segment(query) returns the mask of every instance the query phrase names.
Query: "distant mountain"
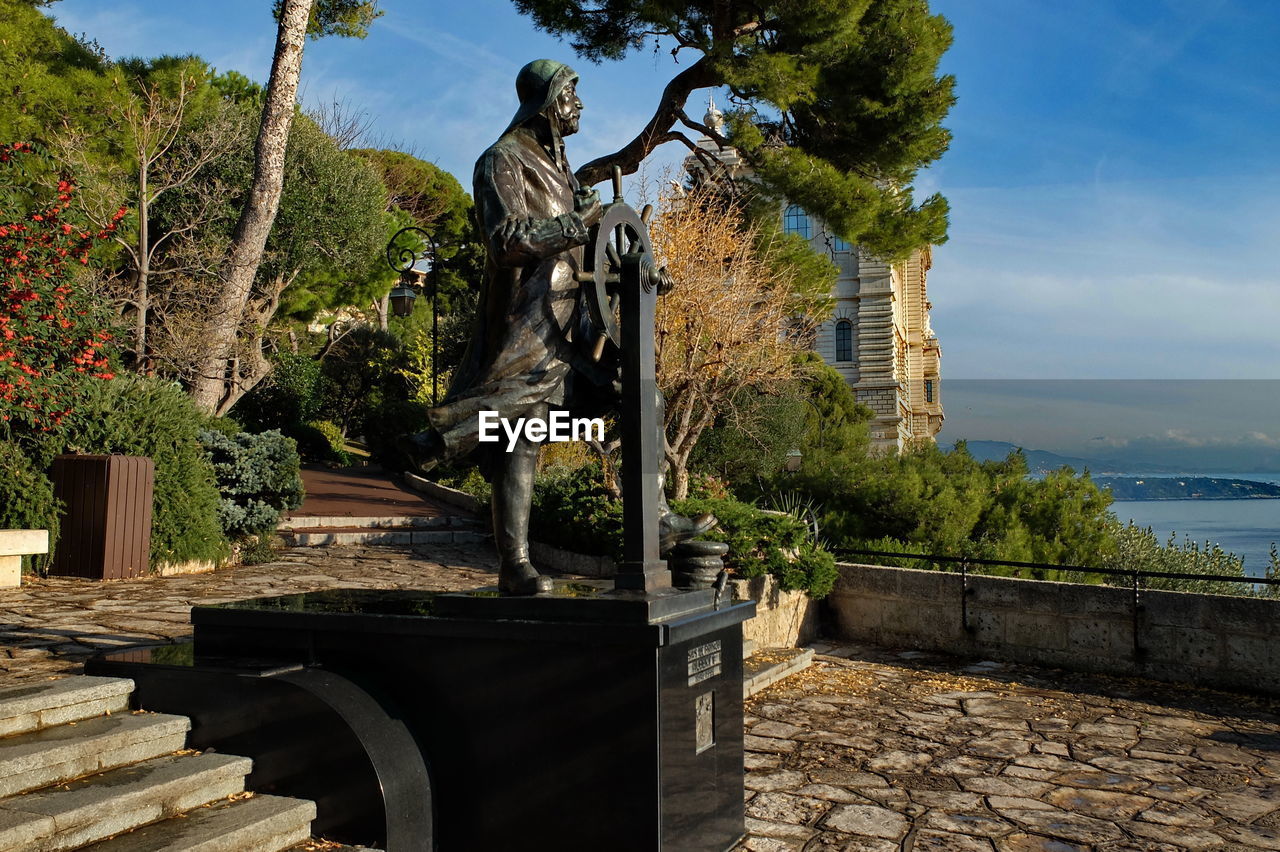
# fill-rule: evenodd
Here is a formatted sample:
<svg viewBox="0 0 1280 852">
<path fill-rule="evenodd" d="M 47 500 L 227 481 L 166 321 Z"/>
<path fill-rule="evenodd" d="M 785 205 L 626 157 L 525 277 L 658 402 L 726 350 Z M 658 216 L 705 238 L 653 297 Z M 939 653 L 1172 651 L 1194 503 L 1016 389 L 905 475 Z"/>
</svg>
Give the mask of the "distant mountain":
<svg viewBox="0 0 1280 852">
<path fill-rule="evenodd" d="M 1100 488 L 1110 488 L 1115 500 L 1177 500 L 1200 499 L 1212 500 L 1221 499 L 1280 498 L 1280 484 L 1228 478 L 1198 477 L 1118 477 L 1100 476 L 1093 479 Z"/>
<path fill-rule="evenodd" d="M 1065 456 L 1043 450 L 1022 448 L 1031 473 L 1049 473 L 1067 465 L 1078 473 L 1088 469 L 1092 475 L 1132 473 L 1172 473 L 1187 472 L 1175 467 L 1120 459 L 1091 459 Z M 970 440 L 965 443 L 970 454 L 979 461 L 1001 461 L 1018 448 L 1016 444 L 1000 441 Z"/>
</svg>

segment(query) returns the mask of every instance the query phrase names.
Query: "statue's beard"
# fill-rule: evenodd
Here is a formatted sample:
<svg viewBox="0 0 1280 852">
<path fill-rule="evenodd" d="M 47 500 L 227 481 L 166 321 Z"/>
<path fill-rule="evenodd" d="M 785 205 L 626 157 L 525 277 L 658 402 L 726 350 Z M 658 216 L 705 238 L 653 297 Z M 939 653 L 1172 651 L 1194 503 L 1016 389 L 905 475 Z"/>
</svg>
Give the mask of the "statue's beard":
<svg viewBox="0 0 1280 852">
<path fill-rule="evenodd" d="M 556 115 L 554 121 L 559 136 L 563 137 L 571 135 L 579 131 L 580 119 L 578 115 L 572 115 L 568 116 Z"/>
</svg>

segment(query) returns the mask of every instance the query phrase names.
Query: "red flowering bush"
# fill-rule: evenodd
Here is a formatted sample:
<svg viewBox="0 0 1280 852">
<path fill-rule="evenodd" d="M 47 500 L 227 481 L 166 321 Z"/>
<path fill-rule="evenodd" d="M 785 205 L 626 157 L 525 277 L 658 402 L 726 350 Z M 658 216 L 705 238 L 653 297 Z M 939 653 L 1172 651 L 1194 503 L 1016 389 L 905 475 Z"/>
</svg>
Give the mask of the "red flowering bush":
<svg viewBox="0 0 1280 852">
<path fill-rule="evenodd" d="M 102 328 L 100 315 L 89 298 L 74 285 L 74 264 L 87 265 L 93 244 L 108 238 L 127 211 L 122 207 L 106 227 L 95 232 L 66 219 L 75 188 L 69 179 L 58 183 L 56 201 L 36 205 L 25 213 L 0 208 L 0 437 L 20 432 L 41 433 L 54 432 L 73 411 L 87 381 L 114 377 L 105 350 L 111 335 Z M 0 183 L 4 183 L 3 171 L 19 168 L 22 159 L 36 155 L 26 143 L 0 144 Z"/>
</svg>

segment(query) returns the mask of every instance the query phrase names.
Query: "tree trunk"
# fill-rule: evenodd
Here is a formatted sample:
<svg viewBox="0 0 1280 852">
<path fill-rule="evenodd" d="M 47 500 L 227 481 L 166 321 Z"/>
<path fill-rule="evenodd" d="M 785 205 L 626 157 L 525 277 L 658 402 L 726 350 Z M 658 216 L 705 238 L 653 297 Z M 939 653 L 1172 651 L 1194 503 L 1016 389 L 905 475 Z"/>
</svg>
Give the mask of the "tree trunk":
<svg viewBox="0 0 1280 852">
<path fill-rule="evenodd" d="M 688 498 L 689 482 L 689 474 L 687 464 L 687 457 L 678 464 L 673 464 L 670 469 L 672 481 L 672 499 L 681 500 Z"/>
<path fill-rule="evenodd" d="M 253 182 L 220 272 L 222 288 L 203 333 L 210 352 L 201 363 L 191 390 L 196 406 L 207 414 L 226 409 L 253 385 L 243 381 L 229 365 L 235 354 L 238 331 L 278 208 L 282 190 L 286 148 L 294 112 L 309 14 L 313 0 L 283 0 L 276 47 L 256 146 Z"/>
<path fill-rule="evenodd" d="M 145 375 L 149 374 L 147 352 L 147 326 L 150 308 L 149 277 L 150 243 L 148 219 L 149 215 L 148 190 L 148 164 L 145 156 L 140 156 L 138 183 L 138 211 L 139 223 L 137 243 L 137 263 L 135 289 L 136 320 L 134 350 L 135 356 L 135 367 L 138 373 Z"/>
</svg>

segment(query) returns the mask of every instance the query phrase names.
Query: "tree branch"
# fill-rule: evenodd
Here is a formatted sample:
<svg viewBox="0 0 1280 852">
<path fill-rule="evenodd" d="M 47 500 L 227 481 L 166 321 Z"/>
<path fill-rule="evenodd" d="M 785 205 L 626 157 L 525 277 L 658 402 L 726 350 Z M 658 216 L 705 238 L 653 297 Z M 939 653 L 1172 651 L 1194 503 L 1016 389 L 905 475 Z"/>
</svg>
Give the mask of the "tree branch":
<svg viewBox="0 0 1280 852">
<path fill-rule="evenodd" d="M 592 186 L 608 178 L 615 166 L 621 167 L 623 174 L 631 174 L 637 171 L 641 162 L 659 145 L 667 141 L 678 141 L 668 136 L 677 121 L 690 94 L 697 89 L 716 85 L 718 80 L 711 68 L 708 58 L 704 56 L 695 63 L 674 77 L 666 86 L 654 114 L 641 132 L 618 151 L 591 161 L 577 171 L 576 176 L 583 186 Z"/>
</svg>

